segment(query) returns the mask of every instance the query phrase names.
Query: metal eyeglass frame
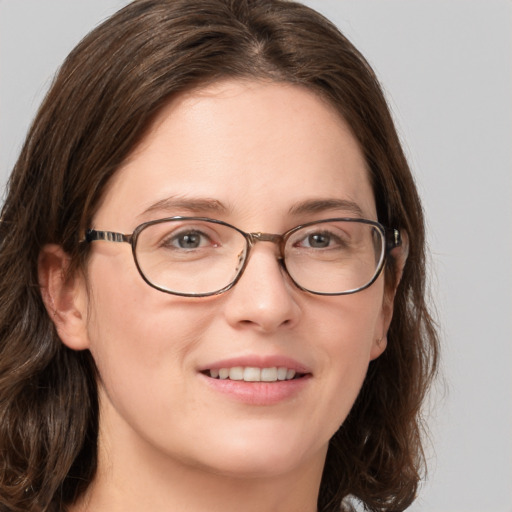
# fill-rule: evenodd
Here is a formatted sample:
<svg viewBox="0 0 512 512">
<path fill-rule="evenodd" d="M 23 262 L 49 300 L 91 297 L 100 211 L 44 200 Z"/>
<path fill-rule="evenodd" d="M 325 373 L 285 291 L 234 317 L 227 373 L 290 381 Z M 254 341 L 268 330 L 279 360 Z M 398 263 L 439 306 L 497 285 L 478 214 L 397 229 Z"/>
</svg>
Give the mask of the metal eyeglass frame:
<svg viewBox="0 0 512 512">
<path fill-rule="evenodd" d="M 391 250 L 402 245 L 402 238 L 399 230 L 395 228 L 387 228 L 378 222 L 361 218 L 331 218 L 312 221 L 295 227 L 282 234 L 276 234 L 259 232 L 247 233 L 236 227 L 223 221 L 206 217 L 175 216 L 149 221 L 138 225 L 130 235 L 117 232 L 88 229 L 85 234 L 84 241 L 88 243 L 95 241 L 122 242 L 131 244 L 132 253 L 138 272 L 148 285 L 162 292 L 174 295 L 189 297 L 203 297 L 221 294 L 232 288 L 240 279 L 247 265 L 251 249 L 259 241 L 274 243 L 278 245 L 280 253 L 278 262 L 295 286 L 303 291 L 317 295 L 330 296 L 347 295 L 361 291 L 369 287 L 377 280 L 383 269 L 388 255 Z M 232 282 L 220 289 L 212 292 L 202 293 L 188 293 L 172 291 L 157 285 L 148 280 L 139 265 L 136 254 L 137 239 L 140 233 L 149 226 L 175 220 L 186 220 L 204 221 L 225 226 L 234 229 L 244 237 L 247 243 L 245 257 L 241 266 Z M 362 287 L 342 292 L 319 292 L 308 289 L 302 286 L 291 276 L 286 267 L 284 256 L 284 248 L 287 240 L 293 233 L 303 228 L 317 224 L 334 221 L 353 222 L 361 223 L 373 226 L 380 231 L 385 242 L 384 253 L 372 279 Z"/>
</svg>

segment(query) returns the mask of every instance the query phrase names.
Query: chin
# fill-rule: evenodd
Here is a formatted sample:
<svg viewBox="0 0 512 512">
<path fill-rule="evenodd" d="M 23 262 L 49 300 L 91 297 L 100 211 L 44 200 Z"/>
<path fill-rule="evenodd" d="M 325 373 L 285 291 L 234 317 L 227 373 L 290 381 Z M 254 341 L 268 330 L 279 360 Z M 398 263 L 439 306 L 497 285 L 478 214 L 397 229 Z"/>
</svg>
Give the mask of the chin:
<svg viewBox="0 0 512 512">
<path fill-rule="evenodd" d="M 305 465 L 311 465 L 314 460 L 323 466 L 327 450 L 328 441 L 322 444 L 315 440 L 314 444 L 309 440 L 293 439 L 293 435 L 276 436 L 276 431 L 265 434 L 261 432 L 250 437 L 241 436 L 235 434 L 224 442 L 217 442 L 214 451 L 203 452 L 203 460 L 210 469 L 215 473 L 236 478 L 269 478 L 292 473 Z"/>
</svg>

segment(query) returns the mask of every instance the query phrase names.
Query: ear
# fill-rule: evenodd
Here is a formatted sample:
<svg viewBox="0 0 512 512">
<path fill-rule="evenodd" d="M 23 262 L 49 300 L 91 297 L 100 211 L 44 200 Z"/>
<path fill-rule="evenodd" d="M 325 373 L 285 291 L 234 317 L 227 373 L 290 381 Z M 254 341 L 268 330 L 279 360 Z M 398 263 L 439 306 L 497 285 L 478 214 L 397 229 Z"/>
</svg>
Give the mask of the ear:
<svg viewBox="0 0 512 512">
<path fill-rule="evenodd" d="M 60 339 L 65 345 L 74 350 L 80 350 L 87 349 L 89 345 L 88 341 L 86 317 L 87 307 L 87 297 L 84 278 L 80 275 L 68 275 L 70 261 L 69 257 L 60 246 L 53 244 L 47 244 L 41 250 L 38 261 L 38 277 L 42 298 L 48 313 L 55 325 Z"/>
<path fill-rule="evenodd" d="M 407 232 L 401 231 L 401 245 L 392 249 L 389 256 L 394 268 L 392 275 L 395 278 L 393 282 L 385 284 L 385 288 L 381 313 L 381 320 L 378 327 L 376 335 L 376 339 L 372 347 L 370 356 L 372 360 L 380 356 L 384 351 L 387 346 L 387 335 L 393 314 L 394 301 L 397 289 L 402 277 L 409 251 L 409 238 Z"/>
</svg>

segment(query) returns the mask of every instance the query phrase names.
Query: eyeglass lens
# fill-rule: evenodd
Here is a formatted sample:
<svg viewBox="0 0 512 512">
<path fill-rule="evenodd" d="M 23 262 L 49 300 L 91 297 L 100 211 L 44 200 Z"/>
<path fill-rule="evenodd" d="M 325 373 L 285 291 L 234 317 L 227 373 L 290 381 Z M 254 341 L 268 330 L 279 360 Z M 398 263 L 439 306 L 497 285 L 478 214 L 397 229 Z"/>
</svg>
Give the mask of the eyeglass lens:
<svg viewBox="0 0 512 512">
<path fill-rule="evenodd" d="M 174 293 L 190 295 L 210 294 L 225 288 L 234 282 L 244 265 L 249 249 L 249 242 L 241 232 L 231 226 L 200 219 L 194 220 L 175 219 L 146 225 L 136 236 L 135 257 L 140 270 L 147 281 L 158 288 Z M 376 225 L 356 221 L 336 220 L 308 225 L 292 231 L 285 239 L 283 253 L 286 270 L 298 286 L 315 293 L 338 294 L 358 290 L 371 282 L 379 271 L 384 257 L 384 235 Z"/>
</svg>

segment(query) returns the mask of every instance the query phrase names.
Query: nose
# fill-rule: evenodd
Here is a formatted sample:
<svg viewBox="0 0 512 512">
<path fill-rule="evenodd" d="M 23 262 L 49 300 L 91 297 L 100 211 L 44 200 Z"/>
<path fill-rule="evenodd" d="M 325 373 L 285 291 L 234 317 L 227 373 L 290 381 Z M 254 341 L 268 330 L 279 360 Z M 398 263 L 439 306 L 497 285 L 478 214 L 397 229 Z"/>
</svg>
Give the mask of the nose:
<svg viewBox="0 0 512 512">
<path fill-rule="evenodd" d="M 301 292 L 295 287 L 283 269 L 277 258 L 275 245 L 271 243 L 259 242 L 252 250 L 244 272 L 237 284 L 227 293 L 225 313 L 228 323 L 236 328 L 251 328 L 263 333 L 270 333 L 282 328 L 290 328 L 297 324 L 300 317 L 300 307 L 296 299 Z"/>
</svg>

